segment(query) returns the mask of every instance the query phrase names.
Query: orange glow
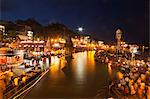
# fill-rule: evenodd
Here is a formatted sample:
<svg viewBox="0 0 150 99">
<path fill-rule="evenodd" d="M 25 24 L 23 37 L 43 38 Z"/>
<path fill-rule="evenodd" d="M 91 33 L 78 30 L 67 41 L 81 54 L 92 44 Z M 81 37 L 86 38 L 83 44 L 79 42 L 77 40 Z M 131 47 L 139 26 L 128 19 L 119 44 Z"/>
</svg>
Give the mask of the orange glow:
<svg viewBox="0 0 150 99">
<path fill-rule="evenodd" d="M 123 74 L 121 72 L 117 72 L 117 75 L 118 79 L 122 79 L 123 78 Z"/>
<path fill-rule="evenodd" d="M 112 64 L 108 63 L 108 72 L 111 78 L 112 78 L 112 70 L 111 65 Z"/>
<path fill-rule="evenodd" d="M 0 64 L 6 64 L 7 61 L 6 56 L 0 56 Z"/>
<path fill-rule="evenodd" d="M 53 40 L 56 42 L 57 42 L 57 39 Z"/>
<path fill-rule="evenodd" d="M 89 68 L 88 66 L 89 70 L 89 71 L 94 72 L 95 67 L 94 64 L 95 66 L 95 61 L 94 56 L 95 52 L 93 51 L 89 51 L 91 52 L 87 52 L 87 54 L 88 60 L 87 58 L 88 64 L 90 64 Z"/>
<path fill-rule="evenodd" d="M 51 57 L 51 61 L 50 72 L 49 70 L 50 74 L 50 79 L 55 79 L 56 77 L 56 80 L 59 76 L 60 79 L 65 77 L 64 72 L 63 74 L 62 68 L 64 68 L 65 64 L 65 59 L 63 58 L 58 58 L 57 56 L 53 56 Z"/>
<path fill-rule="evenodd" d="M 55 40 L 51 39 L 51 43 L 52 42 Z"/>
</svg>

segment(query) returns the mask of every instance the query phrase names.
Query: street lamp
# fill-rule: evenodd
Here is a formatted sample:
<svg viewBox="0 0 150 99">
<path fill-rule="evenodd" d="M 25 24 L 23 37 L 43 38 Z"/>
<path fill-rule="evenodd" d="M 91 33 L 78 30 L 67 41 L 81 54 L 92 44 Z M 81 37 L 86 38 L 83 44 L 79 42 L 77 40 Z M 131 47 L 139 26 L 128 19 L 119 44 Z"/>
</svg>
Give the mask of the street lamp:
<svg viewBox="0 0 150 99">
<path fill-rule="evenodd" d="M 130 51 L 132 55 L 131 58 L 132 62 L 133 61 L 135 56 L 135 53 L 137 53 L 138 46 L 134 45 L 130 45 Z"/>
</svg>

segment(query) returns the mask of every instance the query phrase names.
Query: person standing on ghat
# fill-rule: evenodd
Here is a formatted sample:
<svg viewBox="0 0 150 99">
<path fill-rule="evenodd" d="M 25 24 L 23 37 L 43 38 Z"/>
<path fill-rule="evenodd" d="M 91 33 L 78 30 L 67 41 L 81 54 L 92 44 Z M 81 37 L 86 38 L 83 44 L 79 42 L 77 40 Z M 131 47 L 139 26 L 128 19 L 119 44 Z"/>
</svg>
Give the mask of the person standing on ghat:
<svg viewBox="0 0 150 99">
<path fill-rule="evenodd" d="M 19 79 L 20 78 L 16 77 L 14 79 L 14 85 L 17 86 L 18 86 Z"/>
<path fill-rule="evenodd" d="M 8 75 L 9 77 L 9 83 L 11 83 L 13 79 L 14 74 L 12 70 L 13 69 L 9 69 Z"/>
<path fill-rule="evenodd" d="M 6 85 L 4 81 L 6 77 L 4 76 L 6 75 L 0 75 L 0 98 L 1 99 L 3 98 L 3 93 L 6 88 Z M 4 73 L 1 71 L 0 71 L 0 74 Z"/>
</svg>

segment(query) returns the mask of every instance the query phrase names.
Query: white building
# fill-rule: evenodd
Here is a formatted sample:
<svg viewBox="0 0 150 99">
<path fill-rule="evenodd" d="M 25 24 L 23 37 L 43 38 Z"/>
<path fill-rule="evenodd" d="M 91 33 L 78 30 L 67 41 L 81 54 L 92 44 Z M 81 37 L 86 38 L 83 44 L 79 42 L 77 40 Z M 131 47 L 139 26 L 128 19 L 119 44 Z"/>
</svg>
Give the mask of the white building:
<svg viewBox="0 0 150 99">
<path fill-rule="evenodd" d="M 4 34 L 5 36 L 5 26 L 1 25 L 0 26 L 0 41 L 2 41 L 3 37 Z"/>
<path fill-rule="evenodd" d="M 31 31 L 27 31 L 27 35 L 29 40 L 33 40 L 33 32 Z"/>
<path fill-rule="evenodd" d="M 5 33 L 5 26 L 1 25 L 0 26 L 0 31 L 3 33 Z"/>
</svg>

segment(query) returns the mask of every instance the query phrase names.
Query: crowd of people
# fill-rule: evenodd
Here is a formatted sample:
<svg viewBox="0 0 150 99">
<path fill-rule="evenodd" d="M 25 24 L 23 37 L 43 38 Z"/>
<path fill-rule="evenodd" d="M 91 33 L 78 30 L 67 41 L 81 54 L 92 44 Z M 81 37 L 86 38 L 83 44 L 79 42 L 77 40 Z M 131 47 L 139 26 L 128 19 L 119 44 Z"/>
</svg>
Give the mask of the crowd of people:
<svg viewBox="0 0 150 99">
<path fill-rule="evenodd" d="M 120 91 L 123 96 L 134 97 L 145 98 L 149 99 L 150 97 L 150 62 L 144 62 L 143 60 L 139 61 L 141 60 L 136 60 L 132 62 L 132 61 L 129 60 L 125 62 L 122 62 L 122 64 L 118 70 L 117 75 L 118 79 L 114 82 L 113 81 L 115 89 L 116 91 L 117 89 L 119 93 Z"/>
<path fill-rule="evenodd" d="M 15 71 L 15 68 L 11 67 L 11 68 L 8 67 L 4 69 L 6 70 L 1 70 L 0 73 L 0 91 L 1 95 L 2 93 L 4 94 L 13 89 L 16 87 L 20 86 L 24 86 L 25 85 L 36 78 L 36 77 L 42 73 L 42 71 L 46 70 L 45 65 L 46 59 L 44 58 L 42 58 L 38 60 L 34 59 L 32 59 L 30 60 L 32 64 L 32 66 L 26 66 L 30 64 L 24 63 L 24 68 L 25 66 L 24 70 L 20 71 L 22 72 L 21 74 L 17 74 Z M 34 67 L 34 61 L 36 61 L 36 65 Z M 27 68 L 32 68 L 28 71 L 25 70 L 27 69 L 29 69 Z"/>
<path fill-rule="evenodd" d="M 107 51 L 99 51 L 95 53 L 95 59 L 100 62 L 105 63 L 106 63 L 114 70 L 116 74 L 114 75 L 117 76 L 113 78 L 109 86 L 112 92 L 116 94 L 116 96 L 121 97 L 128 97 L 135 98 L 140 97 L 138 98 L 142 99 L 140 98 L 147 99 L 145 98 L 150 99 L 150 60 L 146 59 L 146 58 L 142 60 L 142 58 L 140 58 L 140 60 L 135 58 L 132 60 L 131 56 L 128 52 L 127 54 L 125 53 L 118 57 L 116 53 L 110 53 Z"/>
</svg>

